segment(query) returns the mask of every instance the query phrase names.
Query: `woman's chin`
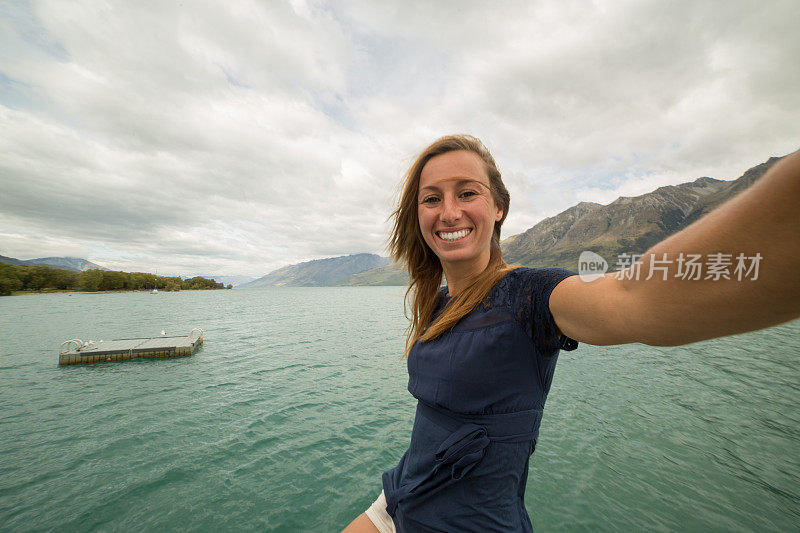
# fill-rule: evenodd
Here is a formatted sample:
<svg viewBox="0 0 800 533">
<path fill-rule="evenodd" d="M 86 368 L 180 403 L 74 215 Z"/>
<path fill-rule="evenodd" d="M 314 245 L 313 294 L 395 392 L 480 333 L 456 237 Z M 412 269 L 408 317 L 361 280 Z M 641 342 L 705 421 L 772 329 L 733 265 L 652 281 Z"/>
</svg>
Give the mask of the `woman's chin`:
<svg viewBox="0 0 800 533">
<path fill-rule="evenodd" d="M 444 250 L 440 249 L 437 251 L 437 255 L 440 261 L 443 265 L 447 264 L 458 265 L 464 264 L 472 261 L 476 261 L 479 259 L 479 255 L 472 250 L 464 248 L 466 249 L 458 249 Z"/>
</svg>

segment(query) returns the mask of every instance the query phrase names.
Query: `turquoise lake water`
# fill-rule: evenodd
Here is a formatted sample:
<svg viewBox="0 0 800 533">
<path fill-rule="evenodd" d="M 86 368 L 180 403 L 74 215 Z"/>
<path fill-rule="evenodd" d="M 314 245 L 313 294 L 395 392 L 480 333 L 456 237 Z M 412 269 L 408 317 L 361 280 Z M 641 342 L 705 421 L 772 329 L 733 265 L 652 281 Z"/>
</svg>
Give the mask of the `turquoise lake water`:
<svg viewBox="0 0 800 533">
<path fill-rule="evenodd" d="M 285 288 L 203 292 L 33 295 L 0 298 L 0 531 L 220 531 L 224 530 L 339 531 L 378 497 L 382 472 L 395 465 L 409 444 L 415 401 L 408 392 L 403 346 L 402 287 L 350 287 L 342 288 Z M 528 482 L 526 504 L 536 531 L 787 531 L 800 529 L 800 321 L 767 330 L 675 348 L 583 346 L 560 356 Z M 60 342 L 75 337 L 91 340 L 187 333 L 196 325 L 205 330 L 205 344 L 192 357 L 59 367 L 57 353 Z"/>
</svg>

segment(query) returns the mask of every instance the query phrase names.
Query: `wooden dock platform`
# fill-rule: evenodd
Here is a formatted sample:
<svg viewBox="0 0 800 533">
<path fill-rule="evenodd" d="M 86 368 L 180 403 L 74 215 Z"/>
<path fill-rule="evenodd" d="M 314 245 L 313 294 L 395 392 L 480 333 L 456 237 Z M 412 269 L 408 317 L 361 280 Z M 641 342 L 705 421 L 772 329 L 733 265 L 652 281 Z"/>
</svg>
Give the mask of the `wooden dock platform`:
<svg viewBox="0 0 800 533">
<path fill-rule="evenodd" d="M 203 341 L 203 331 L 199 328 L 194 328 L 188 336 L 162 336 L 147 338 L 119 339 L 108 341 L 91 341 L 85 342 L 79 339 L 73 339 L 63 342 L 59 351 L 59 365 L 66 365 L 114 361 L 143 358 L 155 358 L 187 356 L 193 354 Z"/>
</svg>

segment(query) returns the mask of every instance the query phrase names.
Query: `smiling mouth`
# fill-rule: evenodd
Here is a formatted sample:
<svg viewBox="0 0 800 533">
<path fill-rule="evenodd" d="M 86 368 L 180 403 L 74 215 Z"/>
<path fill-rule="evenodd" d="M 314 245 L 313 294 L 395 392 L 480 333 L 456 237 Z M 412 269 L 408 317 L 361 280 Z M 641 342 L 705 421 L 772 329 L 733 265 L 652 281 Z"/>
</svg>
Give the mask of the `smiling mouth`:
<svg viewBox="0 0 800 533">
<path fill-rule="evenodd" d="M 471 233 L 472 229 L 463 229 L 458 231 L 450 232 L 446 232 L 440 231 L 435 234 L 440 238 L 445 241 L 451 242 L 459 240 L 465 237 Z"/>
</svg>

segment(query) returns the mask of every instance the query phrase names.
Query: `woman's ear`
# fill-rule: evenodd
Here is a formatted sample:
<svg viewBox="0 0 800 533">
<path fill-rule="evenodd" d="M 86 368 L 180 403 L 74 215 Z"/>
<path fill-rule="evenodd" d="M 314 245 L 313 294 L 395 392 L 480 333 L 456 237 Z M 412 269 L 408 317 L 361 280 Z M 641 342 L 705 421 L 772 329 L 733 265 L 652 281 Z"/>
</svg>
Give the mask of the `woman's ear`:
<svg viewBox="0 0 800 533">
<path fill-rule="evenodd" d="M 496 206 L 497 212 L 495 218 L 496 221 L 500 221 L 503 217 L 504 212 L 502 207 L 498 206 Z"/>
</svg>

